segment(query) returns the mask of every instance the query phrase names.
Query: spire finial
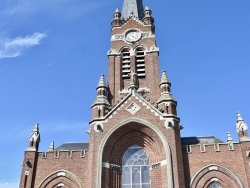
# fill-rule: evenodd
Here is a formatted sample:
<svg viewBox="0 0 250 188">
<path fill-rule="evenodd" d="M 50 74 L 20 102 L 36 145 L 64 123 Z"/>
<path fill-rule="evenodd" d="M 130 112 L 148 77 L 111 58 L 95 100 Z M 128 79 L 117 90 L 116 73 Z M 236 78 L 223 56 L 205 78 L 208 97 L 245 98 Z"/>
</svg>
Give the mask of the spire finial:
<svg viewBox="0 0 250 188">
<path fill-rule="evenodd" d="M 237 116 L 236 129 L 238 134 L 240 138 L 243 137 L 248 137 L 248 127 L 244 120 L 243 119 L 240 113 L 241 112 L 237 112 Z"/>
<path fill-rule="evenodd" d="M 116 9 L 113 15 L 114 18 L 112 22 L 111 23 L 112 27 L 117 27 L 121 25 L 121 13 L 119 12 L 119 8 L 116 8 Z"/>
<path fill-rule="evenodd" d="M 54 142 L 53 140 L 50 144 L 48 151 L 54 151 Z"/>
<path fill-rule="evenodd" d="M 227 132 L 227 142 L 231 143 L 232 141 L 233 143 L 233 140 L 231 136 L 230 132 Z"/>
<path fill-rule="evenodd" d="M 161 84 L 165 84 L 169 83 L 168 78 L 166 74 L 166 73 L 165 69 L 163 72 L 162 70 Z"/>
<path fill-rule="evenodd" d="M 103 74 L 100 76 L 100 78 L 97 88 L 104 87 L 106 87 L 105 78 Z"/>
<path fill-rule="evenodd" d="M 239 111 L 237 113 L 237 122 L 242 121 L 244 121 Z"/>
<path fill-rule="evenodd" d="M 34 128 L 33 131 L 34 132 L 39 132 L 39 123 L 36 123 Z"/>
<path fill-rule="evenodd" d="M 143 17 L 143 5 L 142 0 L 124 0 L 123 4 L 122 15 L 122 19 L 125 20 L 126 20 L 131 17 L 131 13 L 133 12 L 133 16 L 139 18 L 141 21 Z"/>
</svg>

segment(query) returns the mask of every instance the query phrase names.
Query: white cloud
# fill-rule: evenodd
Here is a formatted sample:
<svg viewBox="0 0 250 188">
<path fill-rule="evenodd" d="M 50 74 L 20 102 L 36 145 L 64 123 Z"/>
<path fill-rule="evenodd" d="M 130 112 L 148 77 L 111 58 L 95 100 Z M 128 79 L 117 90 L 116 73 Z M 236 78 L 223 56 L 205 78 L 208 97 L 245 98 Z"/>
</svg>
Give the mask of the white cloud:
<svg viewBox="0 0 250 188">
<path fill-rule="evenodd" d="M 3 188 L 18 188 L 19 186 L 19 182 L 13 182 L 1 181 L 0 179 L 0 187 Z"/>
<path fill-rule="evenodd" d="M 10 8 L 4 12 L 8 15 L 13 15 L 19 12 L 25 12 L 24 7 L 22 7 L 19 5 L 16 6 L 11 8 Z"/>
<path fill-rule="evenodd" d="M 47 36 L 46 35 L 45 33 L 41 33 L 37 32 L 30 35 L 23 37 L 18 37 L 13 39 L 5 38 L 0 38 L 0 59 L 3 58 L 8 58 L 20 56 L 23 52 L 25 50 L 29 48 L 40 44 L 42 40 L 43 39 Z"/>
<path fill-rule="evenodd" d="M 25 0 L 19 1 L 9 0 L 8 5 L 2 12 L 4 15 L 12 15 L 10 16 L 20 13 L 24 13 L 28 11 L 29 11 L 30 5 L 29 7 L 30 3 L 30 0 Z"/>
<path fill-rule="evenodd" d="M 86 0 L 88 1 L 79 1 L 59 0 L 52 0 L 54 1 L 48 0 L 35 0 L 37 1 L 29 0 L 23 0 L 15 3 L 13 3 L 11 7 L 4 11 L 6 13 L 4 14 L 12 15 L 22 13 L 26 13 L 24 14 L 38 12 L 46 10 L 47 11 L 51 11 L 59 13 L 64 13 L 65 11 L 68 13 L 73 9 L 75 13 L 76 10 L 85 13 L 101 7 L 108 4 L 109 3 L 113 1 L 109 1 L 103 2 L 102 0 L 96 1 Z"/>
</svg>

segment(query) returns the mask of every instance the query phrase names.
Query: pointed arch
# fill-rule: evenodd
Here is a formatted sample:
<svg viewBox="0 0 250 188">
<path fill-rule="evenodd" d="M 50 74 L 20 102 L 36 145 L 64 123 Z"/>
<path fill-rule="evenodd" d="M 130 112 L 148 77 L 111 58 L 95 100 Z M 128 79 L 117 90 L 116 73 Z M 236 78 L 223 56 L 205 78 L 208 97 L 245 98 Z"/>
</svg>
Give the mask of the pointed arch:
<svg viewBox="0 0 250 188">
<path fill-rule="evenodd" d="M 122 46 L 119 50 L 118 54 L 119 53 L 120 54 L 124 51 L 132 52 L 131 51 L 131 47 L 129 46 Z"/>
<path fill-rule="evenodd" d="M 131 118 L 126 120 L 119 123 L 108 132 L 105 136 L 100 145 L 98 149 L 98 157 L 97 155 L 98 160 L 97 167 L 98 171 L 96 182 L 96 186 L 97 188 L 101 188 L 102 184 L 102 170 L 103 162 L 104 150 L 106 145 L 109 141 L 109 138 L 118 130 L 126 125 L 133 123 L 141 125 L 149 130 L 153 131 L 157 136 L 161 142 L 163 150 L 164 150 L 164 161 L 166 162 L 167 166 L 167 178 L 168 186 L 169 188 L 173 188 L 173 169 L 171 153 L 170 147 L 167 141 L 167 140 L 163 134 L 157 127 L 150 123 L 144 120 L 137 118 Z M 128 136 L 126 140 L 127 141 L 125 145 L 124 146 L 121 142 L 119 145 L 123 147 L 118 147 L 112 151 L 116 151 L 119 156 L 124 153 L 127 148 L 133 144 L 137 143 L 139 146 L 142 139 L 137 139 L 141 137 L 140 134 L 146 134 L 140 131 L 135 131 L 128 135 Z M 115 154 L 112 154 L 114 163 L 115 162 L 120 162 L 118 161 L 122 159 L 118 156 L 117 159 Z M 152 147 L 145 147 L 145 149 L 149 154 L 153 152 Z M 144 141 L 146 141 L 150 142 L 149 138 L 148 138 Z M 134 135 L 133 137 L 133 134 L 137 134 L 136 136 Z M 115 167 L 118 165 L 114 165 Z"/>
<path fill-rule="evenodd" d="M 133 47 L 133 51 L 136 51 L 138 49 L 143 49 L 145 52 L 149 50 L 148 49 L 147 46 L 140 44 L 138 45 L 137 45 Z"/>
<path fill-rule="evenodd" d="M 69 186 L 66 187 L 79 188 L 84 188 L 83 184 L 82 183 L 78 177 L 72 173 L 66 170 L 58 170 L 60 171 L 56 171 L 50 174 L 42 181 L 38 187 L 39 188 L 54 187 L 60 184 L 64 184 Z"/>
<path fill-rule="evenodd" d="M 215 180 L 217 181 L 225 187 L 236 188 L 244 188 L 244 187 L 241 181 L 237 175 L 227 168 L 223 166 L 216 164 L 211 164 L 209 165 L 204 167 L 199 170 L 193 177 L 190 184 L 190 188 L 204 187 L 207 188 L 211 182 Z"/>
<path fill-rule="evenodd" d="M 213 178 L 209 180 L 204 187 L 211 188 L 220 188 L 227 187 L 227 185 L 221 180 L 217 178 Z"/>
</svg>

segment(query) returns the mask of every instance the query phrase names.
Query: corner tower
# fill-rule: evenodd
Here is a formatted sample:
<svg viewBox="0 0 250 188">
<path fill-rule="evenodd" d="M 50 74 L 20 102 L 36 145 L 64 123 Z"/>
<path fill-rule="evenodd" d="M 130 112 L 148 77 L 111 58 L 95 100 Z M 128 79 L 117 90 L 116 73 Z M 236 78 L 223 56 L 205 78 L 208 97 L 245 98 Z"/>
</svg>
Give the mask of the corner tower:
<svg viewBox="0 0 250 188">
<path fill-rule="evenodd" d="M 154 21 L 151 11 L 147 5 L 144 11 L 142 1 L 143 0 L 124 0 L 122 12 L 121 14 L 117 8 L 115 11 L 111 29 L 111 47 L 108 52 L 109 64 L 109 70 L 108 85 L 110 93 L 109 94 L 109 100 L 112 106 L 122 97 L 129 92 L 131 81 L 131 72 L 133 75 L 133 81 L 136 87 L 138 93 L 148 96 L 155 104 L 158 98 L 156 97 L 160 95 L 159 84 L 158 56 L 159 50 L 156 44 L 155 36 Z"/>
</svg>

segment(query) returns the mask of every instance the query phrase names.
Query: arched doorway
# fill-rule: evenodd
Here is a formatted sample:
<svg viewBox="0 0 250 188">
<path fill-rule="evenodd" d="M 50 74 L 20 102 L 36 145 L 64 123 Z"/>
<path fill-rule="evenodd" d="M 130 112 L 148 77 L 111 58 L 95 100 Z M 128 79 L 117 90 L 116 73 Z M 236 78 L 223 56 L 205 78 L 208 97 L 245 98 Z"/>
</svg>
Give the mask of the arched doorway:
<svg viewBox="0 0 250 188">
<path fill-rule="evenodd" d="M 142 148 L 147 154 L 150 161 L 150 168 L 149 166 L 151 177 L 149 187 L 161 187 L 165 186 L 172 187 L 173 184 L 172 179 L 172 163 L 171 159 L 170 150 L 166 140 L 164 140 L 165 138 L 157 128 L 151 125 L 134 120 L 135 121 L 130 121 L 124 122 L 117 126 L 111 133 L 107 138 L 105 143 L 103 147 L 102 154 L 101 187 L 116 188 L 122 187 L 122 168 L 123 164 L 122 161 L 123 157 L 126 153 L 131 147 L 136 146 Z M 163 174 L 160 177 L 159 174 Z"/>
</svg>

